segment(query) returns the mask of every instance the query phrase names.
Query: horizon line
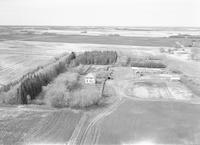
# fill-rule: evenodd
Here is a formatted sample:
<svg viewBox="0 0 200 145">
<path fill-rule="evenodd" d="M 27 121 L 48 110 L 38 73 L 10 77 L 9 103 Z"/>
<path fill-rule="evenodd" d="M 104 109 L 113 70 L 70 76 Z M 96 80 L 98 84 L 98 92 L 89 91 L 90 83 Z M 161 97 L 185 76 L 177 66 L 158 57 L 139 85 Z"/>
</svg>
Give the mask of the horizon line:
<svg viewBox="0 0 200 145">
<path fill-rule="evenodd" d="M 10 24 L 4 25 L 6 24 L 0 24 L 0 26 L 17 26 L 15 27 L 19 26 L 26 27 L 26 26 L 31 27 L 29 26 L 36 27 L 128 27 L 143 28 L 157 28 L 155 27 L 160 28 L 158 27 L 163 28 L 200 28 L 200 26 L 139 26 L 123 25 L 28 25 L 30 24 L 26 25 L 14 24 Z"/>
</svg>

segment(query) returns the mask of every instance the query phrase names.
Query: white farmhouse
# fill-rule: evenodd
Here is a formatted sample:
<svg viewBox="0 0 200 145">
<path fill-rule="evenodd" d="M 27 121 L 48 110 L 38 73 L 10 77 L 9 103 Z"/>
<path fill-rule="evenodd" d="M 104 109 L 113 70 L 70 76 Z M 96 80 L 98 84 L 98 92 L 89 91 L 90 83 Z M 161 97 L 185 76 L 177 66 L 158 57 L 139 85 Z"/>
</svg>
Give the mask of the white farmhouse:
<svg viewBox="0 0 200 145">
<path fill-rule="evenodd" d="M 95 84 L 96 82 L 96 75 L 92 73 L 90 73 L 86 75 L 85 78 L 85 84 Z"/>
</svg>

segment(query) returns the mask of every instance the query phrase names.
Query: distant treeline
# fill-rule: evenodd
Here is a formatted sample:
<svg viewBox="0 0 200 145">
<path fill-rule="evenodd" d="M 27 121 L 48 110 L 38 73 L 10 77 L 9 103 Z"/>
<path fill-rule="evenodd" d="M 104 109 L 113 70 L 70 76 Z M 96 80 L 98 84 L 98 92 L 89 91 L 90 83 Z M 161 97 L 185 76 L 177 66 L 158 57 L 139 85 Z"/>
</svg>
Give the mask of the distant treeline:
<svg viewBox="0 0 200 145">
<path fill-rule="evenodd" d="M 89 51 L 91 52 L 87 51 L 89 52 L 84 52 L 84 53 L 77 56 L 74 62 L 75 62 L 76 65 L 82 64 L 84 65 L 88 65 L 92 64 L 97 65 L 103 65 L 114 64 L 117 60 L 117 52 L 115 51 Z"/>
<path fill-rule="evenodd" d="M 153 57 L 147 56 L 149 57 L 141 57 L 143 58 L 137 57 L 139 58 L 135 57 L 127 57 L 121 58 L 121 65 L 124 66 L 139 67 L 154 68 L 164 68 L 168 67 L 164 64 L 162 62 L 161 58 L 157 57 Z"/>
<path fill-rule="evenodd" d="M 75 60 L 75 53 L 72 52 L 70 55 L 65 55 L 55 59 L 55 61 L 48 65 L 44 67 L 40 67 L 25 75 L 20 79 L 17 81 L 8 85 L 7 88 L 4 88 L 4 95 L 5 95 L 12 100 L 7 101 L 9 102 L 7 103 L 16 104 L 27 104 L 28 102 L 28 95 L 31 100 L 35 99 L 38 94 L 41 93 L 42 89 L 42 87 L 47 85 L 49 83 L 61 73 L 65 71 L 67 67 L 66 65 L 69 65 L 74 58 Z"/>
<path fill-rule="evenodd" d="M 154 68 L 166 68 L 166 65 L 160 62 L 146 61 L 142 61 L 144 62 L 131 62 L 131 66 L 134 67 L 139 67 Z"/>
</svg>

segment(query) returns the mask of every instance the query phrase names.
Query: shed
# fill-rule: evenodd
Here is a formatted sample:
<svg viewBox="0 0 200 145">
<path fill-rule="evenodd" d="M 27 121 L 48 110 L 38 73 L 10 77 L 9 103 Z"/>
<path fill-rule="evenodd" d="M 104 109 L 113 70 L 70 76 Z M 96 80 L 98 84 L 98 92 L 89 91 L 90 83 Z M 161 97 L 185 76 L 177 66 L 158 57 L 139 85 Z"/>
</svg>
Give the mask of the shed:
<svg viewBox="0 0 200 145">
<path fill-rule="evenodd" d="M 86 75 L 85 78 L 85 84 L 95 84 L 96 82 L 96 75 L 94 73 L 90 73 Z"/>
</svg>

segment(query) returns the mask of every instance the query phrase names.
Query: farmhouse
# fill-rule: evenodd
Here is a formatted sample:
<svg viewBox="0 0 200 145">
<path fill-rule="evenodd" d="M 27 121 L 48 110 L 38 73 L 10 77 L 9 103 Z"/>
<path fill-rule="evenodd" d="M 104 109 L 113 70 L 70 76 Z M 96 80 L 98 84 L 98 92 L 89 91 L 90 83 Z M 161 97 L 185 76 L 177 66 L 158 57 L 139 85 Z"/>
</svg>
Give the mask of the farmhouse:
<svg viewBox="0 0 200 145">
<path fill-rule="evenodd" d="M 96 82 L 96 75 L 94 73 L 90 73 L 86 75 L 85 78 L 85 84 L 95 84 Z"/>
</svg>

